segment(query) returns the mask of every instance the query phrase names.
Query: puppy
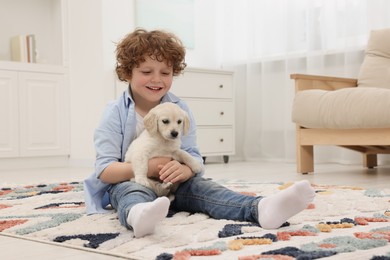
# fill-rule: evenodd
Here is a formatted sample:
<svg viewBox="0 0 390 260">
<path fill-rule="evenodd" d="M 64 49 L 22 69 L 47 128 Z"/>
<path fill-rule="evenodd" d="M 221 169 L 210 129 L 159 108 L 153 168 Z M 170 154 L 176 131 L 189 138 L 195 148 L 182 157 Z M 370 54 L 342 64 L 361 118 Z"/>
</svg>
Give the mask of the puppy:
<svg viewBox="0 0 390 260">
<path fill-rule="evenodd" d="M 125 162 L 131 162 L 134 173 L 134 181 L 151 189 L 159 196 L 167 196 L 177 189 L 178 184 L 166 183 L 162 183 L 157 180 L 154 180 L 147 177 L 149 159 L 156 157 L 170 157 L 190 167 L 192 171 L 196 173 L 202 171 L 202 164 L 188 153 L 180 148 L 181 144 L 181 136 L 186 134 L 189 129 L 189 118 L 186 112 L 174 103 L 166 102 L 159 105 L 150 110 L 148 114 L 144 117 L 144 125 L 145 129 L 138 138 L 133 141 L 126 152 L 125 157 Z"/>
</svg>

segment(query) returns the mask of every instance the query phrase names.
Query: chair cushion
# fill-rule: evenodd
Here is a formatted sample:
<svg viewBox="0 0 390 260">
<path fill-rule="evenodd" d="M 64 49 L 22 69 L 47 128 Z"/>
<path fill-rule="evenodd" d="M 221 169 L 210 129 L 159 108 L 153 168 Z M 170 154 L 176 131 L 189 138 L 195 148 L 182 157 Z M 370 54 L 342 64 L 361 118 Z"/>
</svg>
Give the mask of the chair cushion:
<svg viewBox="0 0 390 260">
<path fill-rule="evenodd" d="M 306 128 L 348 129 L 369 128 L 390 128 L 390 89 L 376 88 L 353 87 L 330 91 L 316 89 L 300 91 L 296 93 L 293 104 L 292 115 L 292 121 Z"/>
<path fill-rule="evenodd" d="M 361 66 L 360 71 L 358 77 L 358 87 L 371 87 L 386 88 L 390 89 L 390 27 L 389 29 L 375 30 L 371 31 L 369 40 L 366 48 L 364 60 Z"/>
</svg>

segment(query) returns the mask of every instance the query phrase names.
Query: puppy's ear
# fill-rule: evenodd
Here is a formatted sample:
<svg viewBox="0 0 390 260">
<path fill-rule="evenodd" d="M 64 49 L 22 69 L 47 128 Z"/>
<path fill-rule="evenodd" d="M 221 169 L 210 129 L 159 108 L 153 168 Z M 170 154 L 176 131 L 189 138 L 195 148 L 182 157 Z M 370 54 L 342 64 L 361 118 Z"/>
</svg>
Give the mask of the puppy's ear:
<svg viewBox="0 0 390 260">
<path fill-rule="evenodd" d="M 190 126 L 190 121 L 189 117 L 187 113 L 184 113 L 183 131 L 184 136 L 185 135 L 189 132 Z"/>
<path fill-rule="evenodd" d="M 147 131 L 152 134 L 157 133 L 158 123 L 158 118 L 156 114 L 152 109 L 144 118 L 143 123 L 144 121 L 144 126 Z"/>
</svg>

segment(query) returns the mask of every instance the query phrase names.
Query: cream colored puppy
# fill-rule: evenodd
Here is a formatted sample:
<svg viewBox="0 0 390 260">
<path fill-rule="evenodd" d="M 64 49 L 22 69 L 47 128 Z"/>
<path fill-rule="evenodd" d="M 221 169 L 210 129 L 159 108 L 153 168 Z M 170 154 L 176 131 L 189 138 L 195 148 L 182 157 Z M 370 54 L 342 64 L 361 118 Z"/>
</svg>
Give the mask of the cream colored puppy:
<svg viewBox="0 0 390 260">
<path fill-rule="evenodd" d="M 145 129 L 138 138 L 133 141 L 126 152 L 125 157 L 125 162 L 131 162 L 134 173 L 134 181 L 151 189 L 159 196 L 168 196 L 170 192 L 177 190 L 177 184 L 167 183 L 162 183 L 156 180 L 151 179 L 147 177 L 149 159 L 156 157 L 170 157 L 190 167 L 193 172 L 197 173 L 202 170 L 202 164 L 188 153 L 180 148 L 181 144 L 181 136 L 186 134 L 189 129 L 189 119 L 187 113 L 174 103 L 166 102 L 154 107 L 144 118 L 144 125 Z"/>
</svg>

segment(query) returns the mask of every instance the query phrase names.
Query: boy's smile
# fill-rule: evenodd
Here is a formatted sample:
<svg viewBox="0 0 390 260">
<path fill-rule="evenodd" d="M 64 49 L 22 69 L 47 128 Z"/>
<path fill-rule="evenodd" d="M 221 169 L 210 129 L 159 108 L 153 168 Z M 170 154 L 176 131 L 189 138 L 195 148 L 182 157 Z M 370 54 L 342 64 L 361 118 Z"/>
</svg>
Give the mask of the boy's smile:
<svg viewBox="0 0 390 260">
<path fill-rule="evenodd" d="M 151 90 L 156 91 L 158 91 L 162 89 L 161 87 L 147 86 L 145 86 Z"/>
</svg>

